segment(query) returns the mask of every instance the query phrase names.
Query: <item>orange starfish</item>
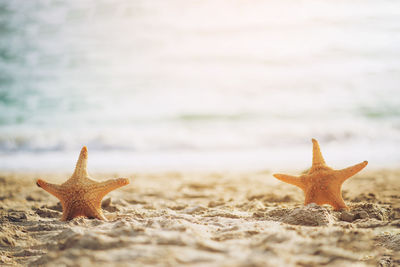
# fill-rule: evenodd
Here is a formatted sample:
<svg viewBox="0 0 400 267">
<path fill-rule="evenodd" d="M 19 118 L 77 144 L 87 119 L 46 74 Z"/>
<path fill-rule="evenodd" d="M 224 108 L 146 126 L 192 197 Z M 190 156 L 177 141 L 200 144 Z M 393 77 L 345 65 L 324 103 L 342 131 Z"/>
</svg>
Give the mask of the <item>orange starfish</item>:
<svg viewBox="0 0 400 267">
<path fill-rule="evenodd" d="M 40 179 L 37 180 L 36 184 L 59 199 L 62 205 L 63 213 L 61 220 L 66 221 L 81 216 L 91 218 L 96 218 L 102 220 L 107 220 L 103 214 L 101 207 L 102 198 L 108 193 L 122 186 L 129 184 L 129 180 L 126 178 L 111 179 L 103 182 L 98 182 L 91 179 L 87 172 L 87 163 L 88 153 L 85 145 L 82 149 L 73 174 L 67 181 L 60 185 L 48 183 Z"/>
<path fill-rule="evenodd" d="M 284 174 L 272 174 L 276 178 L 287 183 L 295 185 L 301 188 L 305 194 L 305 205 L 311 203 L 315 203 L 319 205 L 328 204 L 332 206 L 335 210 L 348 209 L 341 196 L 341 187 L 343 182 L 363 169 L 369 162 L 366 161 L 341 170 L 335 170 L 327 166 L 321 153 L 318 141 L 312 138 L 313 146 L 313 160 L 311 169 L 305 174 L 298 177 Z"/>
</svg>

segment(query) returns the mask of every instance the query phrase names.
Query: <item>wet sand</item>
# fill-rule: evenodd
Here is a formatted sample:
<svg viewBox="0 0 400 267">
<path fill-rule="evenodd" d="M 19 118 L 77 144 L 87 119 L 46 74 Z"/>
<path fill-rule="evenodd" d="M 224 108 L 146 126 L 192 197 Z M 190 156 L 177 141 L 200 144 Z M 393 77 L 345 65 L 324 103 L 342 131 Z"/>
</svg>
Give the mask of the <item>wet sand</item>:
<svg viewBox="0 0 400 267">
<path fill-rule="evenodd" d="M 79 218 L 67 222 L 60 222 L 61 207 L 57 199 L 35 185 L 35 178 L 42 178 L 49 182 L 60 183 L 66 180 L 70 174 L 60 173 L 0 173 L 0 265 L 89 266 L 141 266 L 145 265 L 166 266 L 192 265 L 199 266 L 400 266 L 400 170 L 365 170 L 343 184 L 343 198 L 351 210 L 347 212 L 334 212 L 330 206 L 302 205 L 304 198 L 301 190 L 276 180 L 269 171 L 247 172 L 201 172 L 135 173 L 91 174 L 97 180 L 119 177 L 130 177 L 131 184 L 112 192 L 105 197 L 103 203 L 104 212 L 109 222 Z"/>
</svg>

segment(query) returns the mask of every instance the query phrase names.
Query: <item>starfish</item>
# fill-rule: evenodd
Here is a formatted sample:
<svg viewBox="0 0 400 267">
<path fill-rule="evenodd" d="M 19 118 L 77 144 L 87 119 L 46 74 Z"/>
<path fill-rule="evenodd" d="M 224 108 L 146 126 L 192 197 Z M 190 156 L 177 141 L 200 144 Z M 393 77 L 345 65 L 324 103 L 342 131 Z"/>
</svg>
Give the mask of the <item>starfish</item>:
<svg viewBox="0 0 400 267">
<path fill-rule="evenodd" d="M 61 202 L 63 213 L 61 221 L 67 221 L 77 217 L 81 217 L 96 218 L 102 220 L 107 220 L 103 214 L 101 207 L 101 202 L 103 197 L 110 192 L 129 183 L 129 179 L 125 178 L 112 179 L 102 182 L 98 182 L 91 179 L 88 174 L 87 169 L 87 163 L 88 153 L 85 145 L 82 149 L 73 174 L 67 181 L 60 185 L 48 183 L 40 179 L 37 180 L 36 185 L 58 198 Z"/>
<path fill-rule="evenodd" d="M 341 195 L 341 187 L 343 182 L 363 169 L 368 164 L 368 160 L 347 168 L 339 170 L 335 170 L 327 166 L 320 150 L 317 140 L 312 139 L 313 145 L 313 155 L 312 166 L 306 174 L 299 176 L 295 176 L 283 174 L 273 174 L 273 176 L 282 181 L 299 187 L 305 192 L 305 205 L 312 203 L 315 203 L 319 205 L 328 204 L 332 206 L 336 210 L 348 210 L 348 208 L 344 202 Z"/>
</svg>

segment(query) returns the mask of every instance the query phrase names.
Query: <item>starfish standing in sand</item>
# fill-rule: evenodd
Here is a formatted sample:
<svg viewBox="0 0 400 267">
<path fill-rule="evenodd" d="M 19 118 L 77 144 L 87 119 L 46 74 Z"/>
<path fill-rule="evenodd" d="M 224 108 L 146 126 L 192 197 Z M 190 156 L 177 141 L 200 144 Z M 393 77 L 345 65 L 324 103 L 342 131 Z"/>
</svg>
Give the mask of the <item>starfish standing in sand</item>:
<svg viewBox="0 0 400 267">
<path fill-rule="evenodd" d="M 91 218 L 96 218 L 102 220 L 107 220 L 103 214 L 101 207 L 101 202 L 103 197 L 110 192 L 129 183 L 129 179 L 125 178 L 112 179 L 102 182 L 98 182 L 91 179 L 87 172 L 87 162 L 88 154 L 86 146 L 84 146 L 81 151 L 74 173 L 67 181 L 60 185 L 48 183 L 40 179 L 37 180 L 36 184 L 59 199 L 62 205 L 63 213 L 61 220 L 66 221 L 81 216 Z"/>
<path fill-rule="evenodd" d="M 366 161 L 341 170 L 335 170 L 327 166 L 321 153 L 318 141 L 312 138 L 313 146 L 313 157 L 312 166 L 308 173 L 298 177 L 284 174 L 272 174 L 276 178 L 287 183 L 295 185 L 301 188 L 305 194 L 305 205 L 312 203 L 315 203 L 319 205 L 328 204 L 332 206 L 336 210 L 348 209 L 341 196 L 341 187 L 343 182 L 363 169 L 369 162 Z"/>
</svg>

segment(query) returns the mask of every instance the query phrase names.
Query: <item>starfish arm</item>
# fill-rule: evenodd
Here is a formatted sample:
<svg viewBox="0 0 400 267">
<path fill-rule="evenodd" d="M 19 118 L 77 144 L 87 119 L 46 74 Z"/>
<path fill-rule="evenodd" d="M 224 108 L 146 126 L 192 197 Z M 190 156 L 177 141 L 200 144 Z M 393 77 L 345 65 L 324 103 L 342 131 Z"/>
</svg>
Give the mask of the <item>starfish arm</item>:
<svg viewBox="0 0 400 267">
<path fill-rule="evenodd" d="M 88 153 L 87 148 L 85 145 L 81 150 L 75 169 L 74 173 L 72 177 L 86 177 L 88 176 L 87 169 L 87 165 Z"/>
<path fill-rule="evenodd" d="M 282 181 L 299 187 L 302 189 L 306 188 L 305 187 L 305 185 L 301 178 L 299 177 L 283 174 L 273 174 L 274 177 Z"/>
<path fill-rule="evenodd" d="M 101 206 L 101 200 L 97 201 L 96 201 L 89 203 L 87 203 L 87 207 L 85 210 L 84 215 L 89 218 L 93 218 L 107 221 L 107 220 L 102 211 Z"/>
<path fill-rule="evenodd" d="M 62 216 L 60 220 L 62 221 L 66 221 L 70 220 L 74 218 L 74 211 L 69 203 L 64 201 L 61 201 L 62 206 L 63 210 Z"/>
<path fill-rule="evenodd" d="M 341 196 L 339 194 L 339 196 L 332 198 L 332 203 L 327 203 L 330 204 L 332 206 L 335 211 L 345 210 L 349 210 L 348 206 L 345 203 Z"/>
<path fill-rule="evenodd" d="M 40 179 L 39 178 L 36 182 L 37 186 L 40 187 L 49 193 L 56 197 L 60 200 L 61 200 L 63 195 L 62 193 L 61 186 L 59 185 L 48 183 Z"/>
<path fill-rule="evenodd" d="M 325 165 L 325 161 L 320 150 L 319 144 L 317 140 L 313 138 L 312 140 L 313 144 L 313 159 L 312 164 L 313 166 L 318 165 Z"/>
<path fill-rule="evenodd" d="M 116 189 L 126 185 L 129 184 L 129 179 L 125 178 L 119 178 L 115 179 L 112 179 L 102 182 L 96 184 L 94 189 L 96 193 L 97 191 L 100 198 L 100 200 L 107 194 L 112 191 Z"/>
<path fill-rule="evenodd" d="M 101 220 L 108 221 L 107 218 L 106 218 L 101 210 L 100 208 L 100 210 L 96 210 L 92 211 L 90 215 L 87 217 L 92 218 L 93 218 Z"/>
<path fill-rule="evenodd" d="M 343 182 L 363 169 L 368 163 L 368 161 L 365 161 L 363 162 L 350 167 L 336 171 L 336 175 L 341 183 L 342 182 Z"/>
</svg>

